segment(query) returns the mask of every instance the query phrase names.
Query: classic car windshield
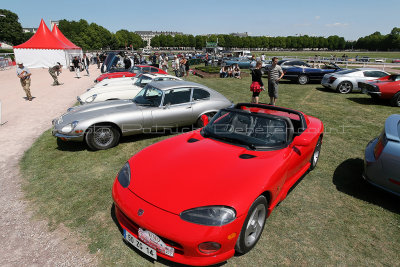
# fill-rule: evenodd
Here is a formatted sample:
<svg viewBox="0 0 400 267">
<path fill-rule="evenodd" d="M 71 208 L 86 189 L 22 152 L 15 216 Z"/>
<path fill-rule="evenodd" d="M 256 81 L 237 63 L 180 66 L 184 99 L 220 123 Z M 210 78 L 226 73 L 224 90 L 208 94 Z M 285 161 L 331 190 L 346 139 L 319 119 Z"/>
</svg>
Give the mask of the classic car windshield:
<svg viewBox="0 0 400 267">
<path fill-rule="evenodd" d="M 143 88 L 144 87 L 149 83 L 153 80 L 152 79 L 151 77 L 147 77 L 146 75 L 140 75 L 136 82 L 134 83 L 135 85 Z"/>
<path fill-rule="evenodd" d="M 161 106 L 160 105 L 162 98 L 162 91 L 153 87 L 149 85 L 148 85 L 144 88 L 143 88 L 133 100 L 133 102 L 139 105 L 157 106 Z"/>
<path fill-rule="evenodd" d="M 226 110 L 225 109 L 220 111 L 214 116 L 212 120 L 202 131 L 203 136 L 227 141 L 233 143 L 244 145 L 251 149 L 264 148 L 278 147 L 286 144 L 287 140 L 287 125 L 286 121 L 267 114 L 254 113 L 242 111 Z"/>
</svg>

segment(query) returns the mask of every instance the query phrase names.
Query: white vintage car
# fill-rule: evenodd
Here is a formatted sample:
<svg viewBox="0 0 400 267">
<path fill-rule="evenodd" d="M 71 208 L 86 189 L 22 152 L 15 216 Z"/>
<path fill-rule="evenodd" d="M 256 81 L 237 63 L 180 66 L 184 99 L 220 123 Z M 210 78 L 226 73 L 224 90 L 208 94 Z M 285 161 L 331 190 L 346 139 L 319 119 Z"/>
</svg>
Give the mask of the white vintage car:
<svg viewBox="0 0 400 267">
<path fill-rule="evenodd" d="M 176 80 L 182 80 L 179 78 L 171 75 L 159 74 L 148 73 L 144 73 L 137 76 L 138 77 L 125 79 L 118 82 L 105 83 L 101 84 L 103 81 L 94 87 L 90 88 L 84 93 L 77 97 L 80 104 L 92 103 L 97 102 L 109 100 L 132 99 L 137 95 L 139 91 L 145 87 L 145 85 L 153 81 Z M 114 80 L 120 80 L 119 78 Z"/>
</svg>

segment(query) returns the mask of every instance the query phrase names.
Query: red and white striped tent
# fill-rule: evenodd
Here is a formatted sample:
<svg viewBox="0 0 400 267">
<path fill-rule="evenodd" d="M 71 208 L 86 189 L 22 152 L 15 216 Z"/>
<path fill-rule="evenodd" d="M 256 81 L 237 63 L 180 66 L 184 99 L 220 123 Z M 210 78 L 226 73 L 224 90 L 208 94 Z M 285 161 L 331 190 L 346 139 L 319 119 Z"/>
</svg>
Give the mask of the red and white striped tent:
<svg viewBox="0 0 400 267">
<path fill-rule="evenodd" d="M 82 54 L 82 49 L 71 42 L 63 35 L 56 25 L 55 26 L 52 33 L 42 19 L 36 33 L 25 43 L 13 47 L 16 61 L 18 62 L 22 62 L 26 67 L 31 68 L 50 67 L 59 62 L 65 67 L 69 66 L 71 58 L 76 55 L 81 56 Z"/>
</svg>

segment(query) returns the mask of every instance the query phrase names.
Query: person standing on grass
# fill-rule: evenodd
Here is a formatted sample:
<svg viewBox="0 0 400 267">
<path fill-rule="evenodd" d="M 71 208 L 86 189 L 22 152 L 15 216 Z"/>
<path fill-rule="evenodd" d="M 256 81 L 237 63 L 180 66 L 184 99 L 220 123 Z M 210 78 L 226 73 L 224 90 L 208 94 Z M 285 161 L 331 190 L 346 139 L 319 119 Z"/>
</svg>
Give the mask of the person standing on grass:
<svg viewBox="0 0 400 267">
<path fill-rule="evenodd" d="M 49 73 L 53 79 L 54 81 L 52 85 L 54 86 L 61 85 L 61 83 L 59 83 L 57 75 L 58 76 L 62 71 L 62 66 L 58 61 L 57 64 L 54 66 L 49 68 Z"/>
<path fill-rule="evenodd" d="M 254 69 L 251 70 L 252 79 L 252 83 L 249 90 L 253 92 L 252 97 L 251 103 L 259 104 L 258 103 L 259 99 L 259 95 L 261 91 L 265 90 L 264 87 L 264 85 L 261 78 L 262 77 L 261 66 L 262 68 L 262 63 L 259 61 L 257 61 L 255 69 Z"/>
<path fill-rule="evenodd" d="M 20 79 L 20 83 L 26 94 L 27 100 L 32 101 L 33 98 L 30 91 L 30 87 L 31 81 L 30 76 L 31 78 L 31 73 L 28 68 L 24 67 L 22 62 L 18 62 L 17 64 L 18 66 L 16 71 L 17 73 L 17 75 Z"/>
<path fill-rule="evenodd" d="M 80 61 L 76 55 L 72 61 L 74 68 L 74 70 L 76 74 L 76 78 L 78 78 L 79 80 L 80 76 Z"/>
<path fill-rule="evenodd" d="M 270 105 L 276 105 L 276 101 L 278 97 L 278 86 L 279 82 L 284 75 L 284 73 L 282 69 L 278 64 L 277 66 L 278 58 L 273 56 L 272 60 L 272 64 L 268 69 L 268 92 L 270 99 Z"/>
</svg>

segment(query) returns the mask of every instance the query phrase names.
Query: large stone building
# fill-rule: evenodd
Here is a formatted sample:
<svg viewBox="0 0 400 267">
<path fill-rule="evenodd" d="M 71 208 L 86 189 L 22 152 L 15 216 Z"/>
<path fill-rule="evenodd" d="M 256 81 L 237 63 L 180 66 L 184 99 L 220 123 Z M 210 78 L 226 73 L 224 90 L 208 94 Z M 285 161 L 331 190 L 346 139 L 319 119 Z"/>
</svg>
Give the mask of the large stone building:
<svg viewBox="0 0 400 267">
<path fill-rule="evenodd" d="M 170 35 L 174 37 L 176 35 L 183 35 L 183 33 L 181 32 L 159 31 L 135 31 L 135 33 L 139 35 L 142 39 L 142 40 L 147 42 L 147 46 L 144 48 L 150 49 L 151 47 L 151 39 L 156 36 L 161 35 Z"/>
</svg>

